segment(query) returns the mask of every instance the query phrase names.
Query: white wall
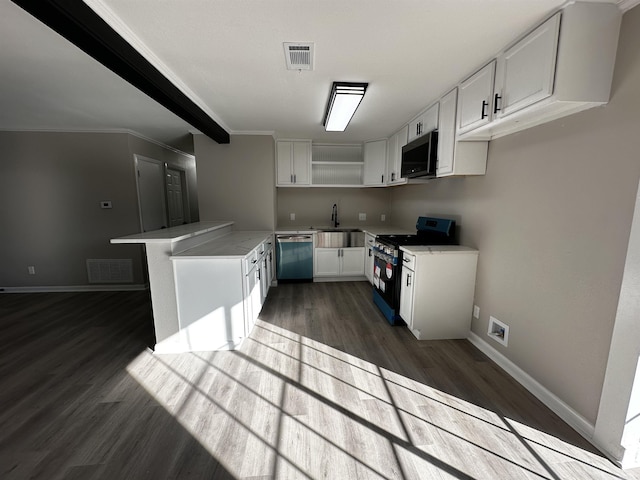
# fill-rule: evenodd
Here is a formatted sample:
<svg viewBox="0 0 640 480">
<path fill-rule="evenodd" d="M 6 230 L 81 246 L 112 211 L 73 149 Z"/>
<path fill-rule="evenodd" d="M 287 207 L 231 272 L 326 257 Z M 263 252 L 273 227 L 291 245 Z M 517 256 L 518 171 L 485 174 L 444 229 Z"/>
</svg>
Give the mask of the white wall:
<svg viewBox="0 0 640 480">
<path fill-rule="evenodd" d="M 640 49 L 640 8 L 626 13 L 623 20 L 611 101 L 606 107 L 594 109 L 490 142 L 487 176 L 477 178 L 441 179 L 423 186 L 407 186 L 391 190 L 392 216 L 396 224 L 410 227 L 417 216 L 425 213 L 455 217 L 461 225 L 461 242 L 480 249 L 475 303 L 481 307 L 481 318 L 473 323 L 472 329 L 591 423 L 596 420 L 619 294 L 640 170 Z M 511 327 L 508 349 L 488 339 L 486 333 L 489 314 L 496 317 Z"/>
</svg>

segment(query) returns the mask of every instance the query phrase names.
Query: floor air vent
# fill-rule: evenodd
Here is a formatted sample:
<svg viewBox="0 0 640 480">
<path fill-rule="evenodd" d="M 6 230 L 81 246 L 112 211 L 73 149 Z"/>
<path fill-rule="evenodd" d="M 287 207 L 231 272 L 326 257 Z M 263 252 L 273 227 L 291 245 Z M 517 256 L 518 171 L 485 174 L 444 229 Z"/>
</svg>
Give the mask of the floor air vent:
<svg viewBox="0 0 640 480">
<path fill-rule="evenodd" d="M 88 278 L 89 283 L 129 283 L 133 282 L 132 259 L 86 259 Z"/>
<path fill-rule="evenodd" d="M 313 70 L 313 43 L 295 43 L 285 42 L 284 45 L 287 67 L 290 70 Z"/>
</svg>

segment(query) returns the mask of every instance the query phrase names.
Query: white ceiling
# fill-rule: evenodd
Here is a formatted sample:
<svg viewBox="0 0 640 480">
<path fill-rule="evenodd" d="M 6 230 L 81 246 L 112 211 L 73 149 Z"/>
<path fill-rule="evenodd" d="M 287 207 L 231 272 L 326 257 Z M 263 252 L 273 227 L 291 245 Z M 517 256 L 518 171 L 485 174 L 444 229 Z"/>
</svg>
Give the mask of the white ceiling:
<svg viewBox="0 0 640 480">
<path fill-rule="evenodd" d="M 279 137 L 310 138 L 319 142 L 352 143 L 389 136 L 428 104 L 562 4 L 561 0 L 102 0 L 85 0 L 92 8 L 230 133 L 272 132 Z M 0 129 L 89 130 L 127 129 L 180 148 L 182 140 L 192 128 L 27 14 L 9 0 L 0 0 Z M 369 82 L 368 92 L 345 133 L 325 133 L 321 124 L 330 87 L 333 81 Z M 315 44 L 315 68 L 311 71 L 287 71 L 282 42 L 308 42 Z"/>
</svg>

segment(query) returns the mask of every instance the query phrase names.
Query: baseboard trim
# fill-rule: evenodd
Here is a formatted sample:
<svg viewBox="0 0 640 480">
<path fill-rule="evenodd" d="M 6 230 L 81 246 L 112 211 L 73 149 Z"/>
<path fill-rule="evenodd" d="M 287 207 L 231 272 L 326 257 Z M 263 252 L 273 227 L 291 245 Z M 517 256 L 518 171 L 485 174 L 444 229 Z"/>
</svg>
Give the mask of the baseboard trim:
<svg viewBox="0 0 640 480">
<path fill-rule="evenodd" d="M 594 427 L 591 423 L 523 370 L 497 350 L 490 345 L 474 332 L 470 332 L 468 338 L 469 341 L 523 386 L 557 415 L 586 439 L 595 446 L 600 449 L 593 441 Z"/>
<path fill-rule="evenodd" d="M 59 286 L 42 286 L 20 287 L 0 287 L 0 294 L 5 293 L 52 293 L 75 292 L 91 292 L 114 291 L 136 291 L 147 290 L 150 286 L 147 284 L 126 284 L 122 285 L 118 284 L 112 285 L 81 285 Z"/>
</svg>

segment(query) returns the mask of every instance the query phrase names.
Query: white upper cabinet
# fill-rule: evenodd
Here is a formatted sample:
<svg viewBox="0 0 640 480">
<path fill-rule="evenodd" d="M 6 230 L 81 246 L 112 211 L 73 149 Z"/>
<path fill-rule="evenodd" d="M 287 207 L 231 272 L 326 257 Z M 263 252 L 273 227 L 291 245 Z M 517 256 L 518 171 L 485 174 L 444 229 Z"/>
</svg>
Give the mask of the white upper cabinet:
<svg viewBox="0 0 640 480">
<path fill-rule="evenodd" d="M 519 131 L 599 105 L 607 103 L 609 99 L 621 19 L 621 10 L 613 3 L 577 2 L 567 6 L 497 56 L 495 60 L 495 78 L 492 85 L 493 91 L 490 100 L 486 99 L 487 83 L 491 73 L 490 64 L 460 84 L 459 136 L 460 140 L 488 140 Z M 488 116 L 483 116 L 484 101 L 490 105 Z"/>
<path fill-rule="evenodd" d="M 393 185 L 406 183 L 406 178 L 401 178 L 401 170 L 402 148 L 407 144 L 408 138 L 408 126 L 405 125 L 402 129 L 395 134 L 389 139 L 388 146 L 387 172 L 386 181 L 387 185 Z"/>
<path fill-rule="evenodd" d="M 366 186 L 380 186 L 385 185 L 385 181 L 387 154 L 387 140 L 364 142 L 364 163 L 363 184 Z"/>
<path fill-rule="evenodd" d="M 560 20 L 561 14 L 557 13 L 520 41 L 498 57 L 497 62 L 493 111 L 498 118 L 508 115 L 550 96 L 553 90 Z"/>
<path fill-rule="evenodd" d="M 308 186 L 310 183 L 311 159 L 311 140 L 278 140 L 276 143 L 276 170 L 277 186 Z"/>
<path fill-rule="evenodd" d="M 458 94 L 459 89 L 455 88 L 440 99 L 439 105 L 438 138 L 438 161 L 436 171 L 437 177 L 457 175 L 484 175 L 486 171 L 486 165 L 488 146 L 488 141 L 474 141 L 458 142 L 456 135 L 456 121 Z"/>
<path fill-rule="evenodd" d="M 435 103 L 411 121 L 408 127 L 408 142 L 409 142 L 437 128 L 438 124 L 438 103 Z"/>
<path fill-rule="evenodd" d="M 459 134 L 472 130 L 486 124 L 491 120 L 493 111 L 493 93 L 496 61 L 494 60 L 466 80 L 461 83 L 459 87 L 458 112 L 457 110 L 458 121 L 457 125 Z"/>
</svg>

